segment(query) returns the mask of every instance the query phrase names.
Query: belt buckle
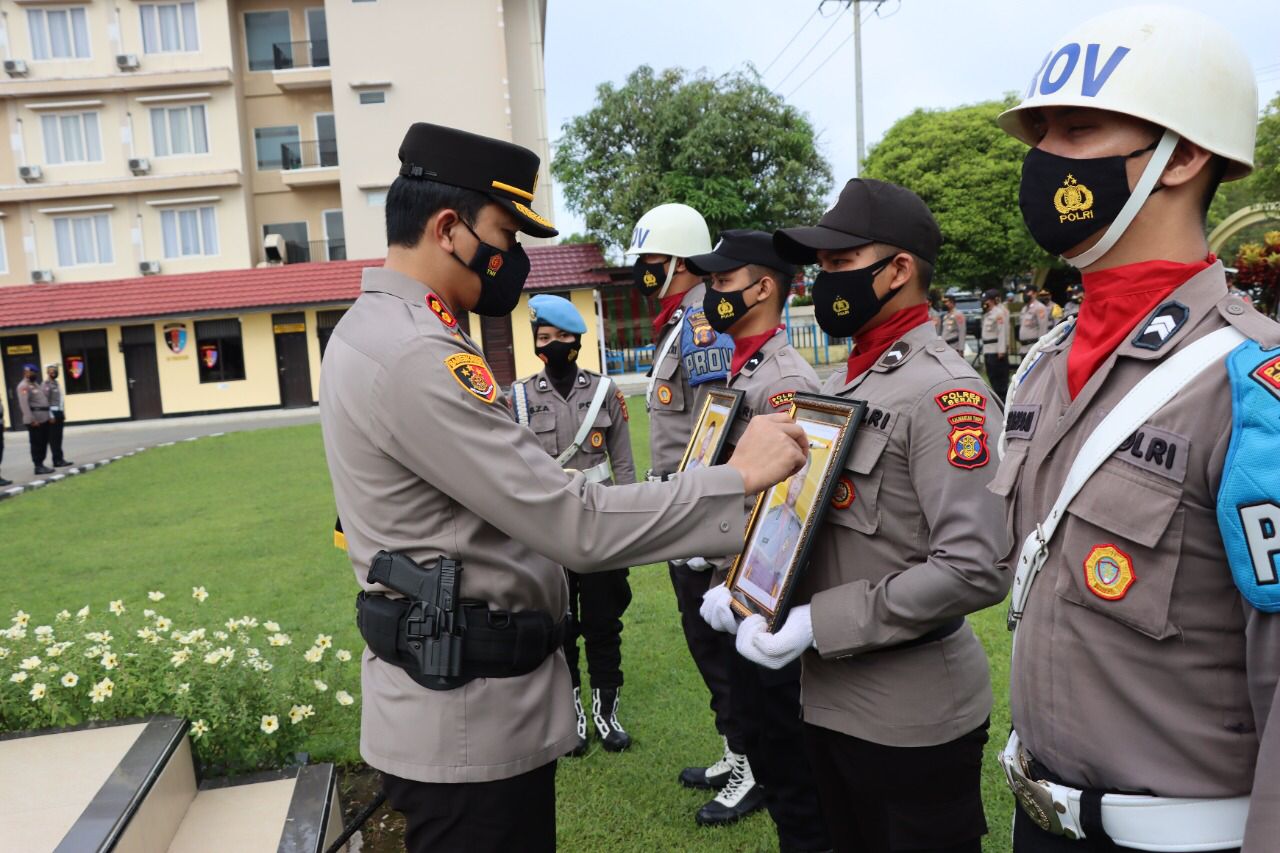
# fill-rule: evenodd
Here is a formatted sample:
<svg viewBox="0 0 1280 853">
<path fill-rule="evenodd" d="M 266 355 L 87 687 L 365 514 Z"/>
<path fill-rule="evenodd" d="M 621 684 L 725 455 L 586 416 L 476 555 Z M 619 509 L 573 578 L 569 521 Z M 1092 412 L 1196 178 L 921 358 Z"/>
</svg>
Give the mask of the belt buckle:
<svg viewBox="0 0 1280 853">
<path fill-rule="evenodd" d="M 1045 780 L 1032 780 L 1025 750 L 1018 746 L 1016 753 L 1016 757 L 1007 775 L 1008 781 L 1017 801 L 1024 812 L 1040 829 L 1053 835 L 1075 839 L 1078 835 L 1065 827 L 1062 822 L 1059 807 L 1055 802 L 1049 783 Z"/>
</svg>

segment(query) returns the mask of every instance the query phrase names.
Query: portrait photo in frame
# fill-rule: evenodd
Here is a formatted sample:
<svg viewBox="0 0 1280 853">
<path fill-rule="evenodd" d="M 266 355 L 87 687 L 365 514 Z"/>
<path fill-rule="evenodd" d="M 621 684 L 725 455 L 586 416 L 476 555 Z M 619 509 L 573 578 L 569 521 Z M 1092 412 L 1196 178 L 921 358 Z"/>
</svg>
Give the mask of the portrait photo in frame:
<svg viewBox="0 0 1280 853">
<path fill-rule="evenodd" d="M 730 429 L 738 413 L 744 395 L 742 391 L 725 388 L 714 388 L 708 391 L 696 427 L 693 431 L 678 470 L 682 472 L 718 464 L 728 439 Z"/>
<path fill-rule="evenodd" d="M 771 631 L 783 624 L 795 584 L 807 564 L 813 537 L 833 496 L 855 434 L 866 408 L 865 402 L 797 392 L 791 410 L 792 419 L 804 428 L 809 441 L 810 454 L 806 465 L 798 473 L 760 494 L 749 521 L 743 550 L 735 559 L 727 580 L 733 610 L 742 618 L 755 613 L 764 616 Z"/>
</svg>

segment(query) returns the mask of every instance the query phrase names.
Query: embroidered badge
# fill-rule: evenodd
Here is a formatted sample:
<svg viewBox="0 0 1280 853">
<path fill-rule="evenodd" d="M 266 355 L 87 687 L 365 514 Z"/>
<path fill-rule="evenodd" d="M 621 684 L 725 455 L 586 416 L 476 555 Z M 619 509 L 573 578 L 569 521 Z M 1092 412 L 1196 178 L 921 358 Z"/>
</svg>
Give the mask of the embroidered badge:
<svg viewBox="0 0 1280 853">
<path fill-rule="evenodd" d="M 780 409 L 791 405 L 795 396 L 795 391 L 793 390 L 773 395 L 769 399 L 769 403 L 776 409 Z"/>
<path fill-rule="evenodd" d="M 626 399 L 622 392 L 620 390 L 615 392 L 616 398 L 621 410 L 624 421 L 629 421 L 629 412 Z"/>
<path fill-rule="evenodd" d="M 1123 598 L 1136 579 L 1131 558 L 1114 545 L 1096 545 L 1089 553 L 1084 562 L 1085 581 L 1090 591 L 1102 599 L 1112 601 Z"/>
<path fill-rule="evenodd" d="M 977 413 L 960 413 L 948 417 L 948 422 L 953 426 L 959 426 L 963 424 L 972 424 L 980 426 L 985 424 L 985 416 Z"/>
<path fill-rule="evenodd" d="M 1133 340 L 1133 346 L 1150 350 L 1159 350 L 1184 324 L 1189 316 L 1189 308 L 1176 301 L 1170 301 L 1161 306 Z"/>
<path fill-rule="evenodd" d="M 425 298 L 427 307 L 437 316 L 446 327 L 452 330 L 458 326 L 458 320 L 449 310 L 442 301 L 434 293 L 428 293 Z"/>
<path fill-rule="evenodd" d="M 853 503 L 856 494 L 854 486 L 850 478 L 846 475 L 841 475 L 838 480 L 831 501 L 831 506 L 836 509 L 841 510 L 846 509 Z"/>
<path fill-rule="evenodd" d="M 445 364 L 459 384 L 472 395 L 491 405 L 497 399 L 497 385 L 489 368 L 482 357 L 469 353 L 457 353 L 445 359 Z"/>
<path fill-rule="evenodd" d="M 906 357 L 910 350 L 910 346 L 904 342 L 898 341 L 880 358 L 879 365 L 889 368 L 897 367 Z"/>
<path fill-rule="evenodd" d="M 986 401 L 984 396 L 976 392 L 965 389 L 957 389 L 939 394 L 935 399 L 941 410 L 945 412 L 958 407 L 967 406 L 985 411 Z"/>
<path fill-rule="evenodd" d="M 1060 224 L 1069 221 L 1086 220 L 1095 217 L 1092 209 L 1094 201 L 1094 194 L 1088 187 L 1078 182 L 1073 175 L 1068 174 L 1062 187 L 1056 190 L 1053 200 L 1054 206 L 1060 215 Z"/>
<path fill-rule="evenodd" d="M 1280 399 L 1280 356 L 1265 362 L 1251 372 L 1250 376 L 1276 397 Z"/>
<path fill-rule="evenodd" d="M 975 469 L 985 466 L 989 461 L 989 455 L 987 435 L 982 423 L 957 425 L 953 427 L 949 437 L 948 462 L 955 467 L 965 469 Z"/>
<path fill-rule="evenodd" d="M 665 385 L 659 385 L 657 392 L 657 397 L 660 403 L 664 405 L 670 404 L 672 399 L 672 392 L 669 386 Z"/>
<path fill-rule="evenodd" d="M 590 435 L 589 441 L 590 445 L 593 449 L 599 449 L 603 446 L 604 442 L 603 434 L 599 431 L 593 431 Z"/>
<path fill-rule="evenodd" d="M 487 275 L 491 277 L 495 277 L 503 265 L 503 256 L 500 254 L 495 254 L 491 256 L 487 266 Z"/>
</svg>

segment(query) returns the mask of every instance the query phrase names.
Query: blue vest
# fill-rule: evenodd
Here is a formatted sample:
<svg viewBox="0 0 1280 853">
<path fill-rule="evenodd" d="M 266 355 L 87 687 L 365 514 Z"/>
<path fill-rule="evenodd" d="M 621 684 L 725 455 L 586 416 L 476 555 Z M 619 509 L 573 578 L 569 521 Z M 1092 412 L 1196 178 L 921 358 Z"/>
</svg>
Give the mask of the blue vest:
<svg viewBox="0 0 1280 853">
<path fill-rule="evenodd" d="M 729 335 L 717 333 L 706 319 L 704 309 L 699 307 L 688 309 L 681 322 L 680 355 L 685 373 L 691 388 L 712 381 L 724 382 L 729 376 L 734 350 L 734 341 Z"/>
</svg>

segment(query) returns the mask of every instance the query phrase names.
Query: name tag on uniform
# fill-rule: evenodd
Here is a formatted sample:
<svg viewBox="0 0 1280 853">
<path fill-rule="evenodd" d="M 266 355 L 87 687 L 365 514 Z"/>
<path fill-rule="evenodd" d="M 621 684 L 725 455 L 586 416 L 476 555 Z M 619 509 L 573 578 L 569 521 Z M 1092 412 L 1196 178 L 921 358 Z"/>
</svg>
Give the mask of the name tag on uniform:
<svg viewBox="0 0 1280 853">
<path fill-rule="evenodd" d="M 1031 405 L 1015 405 L 1010 407 L 1007 413 L 1004 434 L 1009 438 L 1030 439 L 1033 435 L 1038 422 L 1041 405 L 1037 404 Z"/>
<path fill-rule="evenodd" d="M 888 433 L 892 424 L 896 420 L 897 414 L 890 410 L 869 404 L 863 416 L 861 424 L 862 427 Z"/>
</svg>

